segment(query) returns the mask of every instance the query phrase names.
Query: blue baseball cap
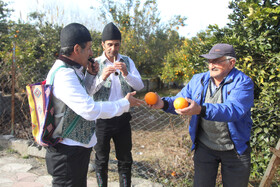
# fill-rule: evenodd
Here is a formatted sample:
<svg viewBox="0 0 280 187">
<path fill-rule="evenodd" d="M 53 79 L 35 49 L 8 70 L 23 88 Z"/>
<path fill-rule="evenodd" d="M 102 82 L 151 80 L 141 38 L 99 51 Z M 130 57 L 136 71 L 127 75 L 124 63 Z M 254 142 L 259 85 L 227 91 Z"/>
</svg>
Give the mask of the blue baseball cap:
<svg viewBox="0 0 280 187">
<path fill-rule="evenodd" d="M 215 59 L 225 56 L 230 56 L 236 58 L 235 50 L 234 49 L 232 45 L 220 43 L 221 44 L 217 44 L 212 47 L 208 54 L 199 55 L 201 56 L 199 57 L 203 57 L 207 59 Z"/>
</svg>

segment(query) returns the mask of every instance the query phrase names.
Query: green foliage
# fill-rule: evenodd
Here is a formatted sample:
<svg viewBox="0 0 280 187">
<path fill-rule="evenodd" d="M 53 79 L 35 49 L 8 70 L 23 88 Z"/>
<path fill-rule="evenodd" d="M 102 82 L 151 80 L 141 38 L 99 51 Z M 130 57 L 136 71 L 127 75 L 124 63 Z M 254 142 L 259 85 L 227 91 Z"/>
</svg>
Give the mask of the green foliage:
<svg viewBox="0 0 280 187">
<path fill-rule="evenodd" d="M 7 4 L 2 1 L 0 1 L 0 51 L 4 50 L 6 43 L 10 42 L 9 41 L 8 32 L 8 25 L 7 18 L 9 17 L 11 10 L 10 11 L 7 7 L 6 9 Z M 0 62 L 1 60 L 1 55 L 0 57 Z M 1 68 L 1 64 L 0 66 Z"/>
<path fill-rule="evenodd" d="M 11 10 L 10 11 L 7 7 L 6 9 L 7 4 L 2 1 L 0 1 L 0 38 L 3 38 L 1 37 L 5 35 L 3 34 L 7 34 L 7 18 L 10 14 Z"/>
<path fill-rule="evenodd" d="M 19 22 L 17 23 L 11 22 L 8 24 L 9 34 L 6 36 L 10 39 L 4 44 L 4 49 L 0 53 L 2 59 L 5 65 L 11 65 L 12 61 L 12 48 L 15 44 L 16 65 L 16 77 L 17 83 L 16 88 L 16 92 L 25 92 L 25 88 L 26 84 L 31 83 L 42 81 L 46 76 L 49 70 L 55 59 L 58 55 L 59 47 L 59 35 L 61 27 L 57 26 L 47 23 L 43 23 L 42 20 L 43 15 L 41 15 L 34 13 L 30 16 L 32 20 L 34 20 L 36 24 L 23 23 Z M 9 81 L 10 77 L 7 73 L 4 77 L 2 73 L 2 79 L 8 81 Z"/>
<path fill-rule="evenodd" d="M 252 161 L 253 165 L 252 170 L 251 177 L 260 177 L 264 172 L 272 155 L 268 148 L 275 147 L 280 137 L 279 107 L 280 101 L 280 77 L 279 73 L 280 63 L 280 40 L 279 36 L 280 26 L 280 12 L 279 1 L 264 1 L 263 4 L 259 1 L 233 1 L 230 6 L 234 10 L 234 14 L 230 15 L 233 24 L 230 24 L 231 32 L 235 33 L 233 38 L 237 47 L 237 51 L 240 56 L 238 66 L 241 69 L 254 80 L 255 86 L 255 106 L 252 111 L 254 125 L 252 131 L 252 139 L 251 141 L 254 154 L 252 154 Z"/>
<path fill-rule="evenodd" d="M 101 55 L 103 51 L 102 45 L 101 44 L 102 40 L 101 37 L 101 33 L 96 31 L 90 31 L 92 38 L 92 45 L 93 57 L 96 57 Z"/>
<path fill-rule="evenodd" d="M 176 82 L 180 83 L 187 82 L 191 79 L 194 74 L 200 72 L 204 71 L 206 66 L 204 59 L 200 58 L 199 57 L 199 56 L 202 52 L 204 48 L 204 44 L 201 39 L 202 38 L 195 38 L 195 37 L 191 39 L 185 39 L 180 49 L 176 49 L 171 51 L 166 55 L 163 69 L 162 73 L 161 78 L 164 82 Z"/>
</svg>

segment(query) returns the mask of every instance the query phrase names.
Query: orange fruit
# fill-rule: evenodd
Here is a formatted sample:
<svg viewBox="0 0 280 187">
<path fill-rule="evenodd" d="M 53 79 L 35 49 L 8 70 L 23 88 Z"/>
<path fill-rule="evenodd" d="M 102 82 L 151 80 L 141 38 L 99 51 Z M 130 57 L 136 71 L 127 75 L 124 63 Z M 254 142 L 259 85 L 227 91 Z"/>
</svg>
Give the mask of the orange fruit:
<svg viewBox="0 0 280 187">
<path fill-rule="evenodd" d="M 156 94 L 153 92 L 148 92 L 148 94 L 147 92 L 144 98 L 144 100 L 145 100 L 147 104 L 152 105 L 156 104 L 157 102 L 157 94 Z"/>
<path fill-rule="evenodd" d="M 176 98 L 173 103 L 175 109 L 182 109 L 188 107 L 189 104 L 188 104 L 187 100 L 181 97 L 177 98 Z"/>
</svg>

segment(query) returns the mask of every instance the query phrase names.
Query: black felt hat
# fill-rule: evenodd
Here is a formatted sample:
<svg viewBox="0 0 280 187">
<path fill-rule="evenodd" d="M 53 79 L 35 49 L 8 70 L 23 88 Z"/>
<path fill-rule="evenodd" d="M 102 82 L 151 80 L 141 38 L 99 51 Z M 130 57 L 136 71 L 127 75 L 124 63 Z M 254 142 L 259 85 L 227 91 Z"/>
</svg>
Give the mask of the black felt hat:
<svg viewBox="0 0 280 187">
<path fill-rule="evenodd" d="M 111 22 L 105 26 L 102 33 L 102 41 L 105 42 L 107 40 L 121 40 L 121 34 L 118 28 Z"/>
<path fill-rule="evenodd" d="M 78 23 L 71 23 L 63 28 L 60 34 L 60 39 L 61 47 L 67 47 L 72 46 L 85 42 L 92 41 L 92 39 L 89 30 L 84 26 Z"/>
</svg>

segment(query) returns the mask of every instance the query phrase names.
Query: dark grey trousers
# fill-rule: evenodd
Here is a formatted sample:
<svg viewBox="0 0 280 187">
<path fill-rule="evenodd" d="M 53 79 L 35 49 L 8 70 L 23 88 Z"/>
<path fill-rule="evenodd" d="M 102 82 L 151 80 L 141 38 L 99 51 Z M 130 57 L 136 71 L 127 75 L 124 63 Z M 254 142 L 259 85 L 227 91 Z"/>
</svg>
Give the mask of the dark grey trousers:
<svg viewBox="0 0 280 187">
<path fill-rule="evenodd" d="M 53 177 L 52 183 L 52 187 L 87 187 L 87 174 L 90 155 L 92 148 L 86 148 L 79 146 L 69 146 L 59 143 L 53 147 L 47 148 L 46 155 L 46 162 L 48 173 Z"/>
<path fill-rule="evenodd" d="M 194 156 L 194 165 L 195 169 L 194 182 L 194 187 L 215 187 L 217 174 L 220 163 L 221 165 L 221 171 L 222 177 L 223 187 L 247 187 L 248 185 L 250 173 L 251 159 L 250 155 L 251 151 L 250 147 L 241 155 L 237 155 L 236 150 L 226 151 L 218 151 L 212 150 L 207 147 L 201 143 L 199 143 L 195 151 Z"/>
<path fill-rule="evenodd" d="M 95 155 L 96 173 L 98 185 L 101 187 L 107 187 L 108 175 L 108 165 L 110 150 L 110 142 L 112 138 L 115 146 L 116 156 L 118 163 L 119 181 L 121 187 L 131 187 L 131 168 L 133 161 L 131 152 L 132 146 L 131 127 L 129 122 L 131 119 L 130 113 L 124 113 L 123 115 L 109 119 L 98 119 L 96 125 L 96 131 L 97 143 L 94 148 L 96 152 Z"/>
</svg>

